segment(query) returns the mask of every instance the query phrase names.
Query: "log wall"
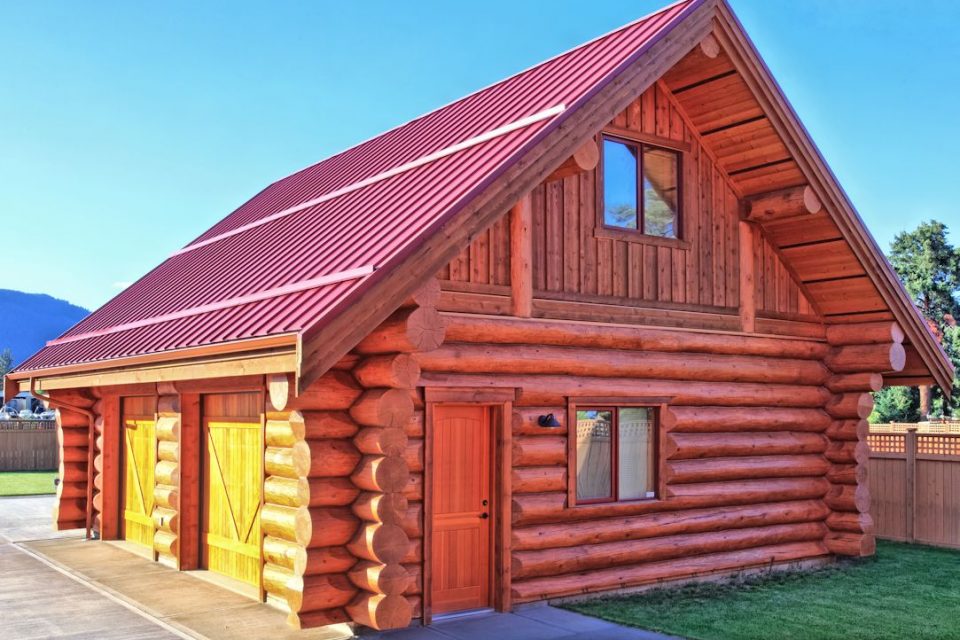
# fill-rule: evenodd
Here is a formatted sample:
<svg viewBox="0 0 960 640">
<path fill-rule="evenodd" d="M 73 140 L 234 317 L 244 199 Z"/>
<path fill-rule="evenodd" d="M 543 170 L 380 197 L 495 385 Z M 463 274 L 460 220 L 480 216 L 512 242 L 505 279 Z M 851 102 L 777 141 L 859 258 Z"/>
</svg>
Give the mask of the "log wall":
<svg viewBox="0 0 960 640">
<path fill-rule="evenodd" d="M 155 475 L 153 520 L 155 530 L 153 547 L 159 562 L 175 568 L 180 568 L 180 508 L 176 499 L 181 487 L 181 419 L 180 394 L 172 384 L 159 384 L 158 388 L 156 433 L 157 445 L 157 459 Z"/>
<path fill-rule="evenodd" d="M 65 408 L 57 408 L 56 413 L 57 439 L 59 448 L 59 482 L 56 492 L 56 503 L 53 510 L 53 522 L 55 530 L 65 530 L 85 527 L 88 492 L 89 420 L 85 414 Z M 51 393 L 53 400 L 61 399 L 73 405 L 88 409 L 93 409 L 95 399 L 86 392 L 63 391 Z"/>
</svg>

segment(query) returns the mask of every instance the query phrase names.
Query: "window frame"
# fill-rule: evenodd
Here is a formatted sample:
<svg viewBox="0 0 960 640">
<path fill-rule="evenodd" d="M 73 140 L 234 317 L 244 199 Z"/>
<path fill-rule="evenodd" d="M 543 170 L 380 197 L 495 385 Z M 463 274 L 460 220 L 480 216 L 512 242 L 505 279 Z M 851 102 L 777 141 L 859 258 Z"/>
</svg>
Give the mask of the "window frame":
<svg viewBox="0 0 960 640">
<path fill-rule="evenodd" d="M 661 447 L 662 440 L 660 432 L 668 407 L 669 398 L 651 397 L 647 398 L 595 397 L 569 397 L 567 405 L 567 481 L 568 507 L 604 507 L 643 504 L 661 500 L 664 494 L 662 480 L 663 476 L 661 467 L 663 459 Z M 652 409 L 654 422 L 652 442 L 653 456 L 653 496 L 619 500 L 619 408 L 645 408 Z M 611 489 L 612 497 L 585 499 L 577 499 L 577 413 L 581 410 L 613 411 L 614 418 L 611 436 Z"/>
<path fill-rule="evenodd" d="M 638 239 L 648 240 L 655 243 L 684 244 L 683 172 L 685 149 L 679 140 L 673 145 L 669 139 L 654 138 L 640 134 L 630 135 L 625 132 L 604 130 L 599 134 L 598 145 L 600 152 L 600 158 L 597 169 L 597 220 L 598 228 L 606 233 L 617 235 L 621 234 Z M 673 153 L 677 160 L 677 181 L 676 234 L 674 238 L 645 233 L 645 203 L 643 195 L 643 169 L 644 149 L 657 149 Z M 604 142 L 607 140 L 633 146 L 637 149 L 636 178 L 637 221 L 638 227 L 634 229 L 606 224 L 605 179 L 605 163 Z"/>
</svg>

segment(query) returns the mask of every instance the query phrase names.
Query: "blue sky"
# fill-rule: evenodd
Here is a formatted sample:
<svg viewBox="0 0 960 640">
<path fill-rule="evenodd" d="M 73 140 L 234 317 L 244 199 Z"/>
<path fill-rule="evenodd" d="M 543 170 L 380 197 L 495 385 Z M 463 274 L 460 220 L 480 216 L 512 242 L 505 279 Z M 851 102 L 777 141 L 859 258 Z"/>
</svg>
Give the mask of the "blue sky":
<svg viewBox="0 0 960 640">
<path fill-rule="evenodd" d="M 485 0 L 477 3 L 372 1 L 360 2 L 7 2 L 0 5 L 0 221 L 3 225 L 5 262 L 0 287 L 46 292 L 92 309 L 275 179 L 658 8 L 662 1 Z M 960 4 L 949 1 L 838 0 L 732 0 L 732 5 L 879 242 L 885 249 L 895 233 L 931 216 L 960 228 L 956 193 L 960 131 L 957 104 L 960 97 Z"/>
</svg>

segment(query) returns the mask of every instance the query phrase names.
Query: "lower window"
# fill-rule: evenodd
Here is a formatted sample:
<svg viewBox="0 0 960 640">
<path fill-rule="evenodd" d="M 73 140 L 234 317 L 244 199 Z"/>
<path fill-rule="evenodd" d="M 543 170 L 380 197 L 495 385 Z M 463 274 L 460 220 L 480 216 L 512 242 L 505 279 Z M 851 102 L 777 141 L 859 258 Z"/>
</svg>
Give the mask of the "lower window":
<svg viewBox="0 0 960 640">
<path fill-rule="evenodd" d="M 656 498 L 656 408 L 647 406 L 578 406 L 575 410 L 575 453 L 576 457 L 575 472 L 576 500 L 577 504 L 636 500 Z"/>
</svg>

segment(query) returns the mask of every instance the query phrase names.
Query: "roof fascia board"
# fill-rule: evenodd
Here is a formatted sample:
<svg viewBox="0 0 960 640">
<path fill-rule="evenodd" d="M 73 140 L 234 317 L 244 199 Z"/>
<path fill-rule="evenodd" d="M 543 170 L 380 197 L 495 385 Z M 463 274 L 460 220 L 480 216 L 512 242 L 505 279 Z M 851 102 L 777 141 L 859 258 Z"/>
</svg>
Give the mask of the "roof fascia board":
<svg viewBox="0 0 960 640">
<path fill-rule="evenodd" d="M 44 391 L 63 389 L 81 388 L 208 379 L 293 372 L 297 365 L 297 354 L 295 348 L 233 357 L 205 358 L 192 361 L 153 366 L 147 366 L 81 373 L 69 375 L 37 375 L 38 387 Z M 30 379 L 21 379 L 18 386 L 21 391 L 30 389 Z"/>
<path fill-rule="evenodd" d="M 574 103 L 558 118 L 559 124 L 542 133 L 514 156 L 501 170 L 463 199 L 459 207 L 433 228 L 424 232 L 421 241 L 372 275 L 364 289 L 356 292 L 328 313 L 324 321 L 313 325 L 304 332 L 303 371 L 300 386 L 305 389 L 382 322 L 429 277 L 433 276 L 481 231 L 491 225 L 523 195 L 531 190 L 565 160 L 589 137 L 597 132 L 700 42 L 713 28 L 718 0 L 705 0 L 694 4 L 669 27 L 581 100 Z"/>
<path fill-rule="evenodd" d="M 883 253 L 869 232 L 833 173 L 734 14 L 725 1 L 721 0 L 718 11 L 717 34 L 728 53 L 768 116 L 820 198 L 826 205 L 827 211 L 851 246 L 855 254 L 867 268 L 866 272 L 889 305 L 896 319 L 922 352 L 924 360 L 941 387 L 948 390 L 952 388 L 953 370 L 949 361 L 923 321 Z"/>
</svg>

